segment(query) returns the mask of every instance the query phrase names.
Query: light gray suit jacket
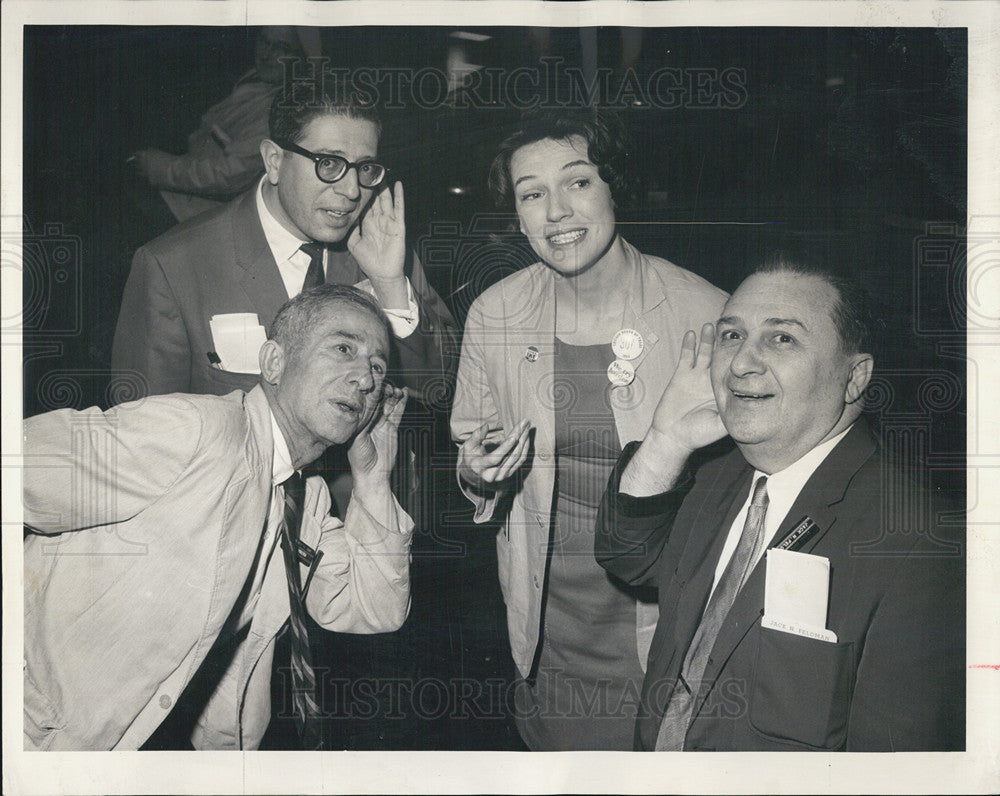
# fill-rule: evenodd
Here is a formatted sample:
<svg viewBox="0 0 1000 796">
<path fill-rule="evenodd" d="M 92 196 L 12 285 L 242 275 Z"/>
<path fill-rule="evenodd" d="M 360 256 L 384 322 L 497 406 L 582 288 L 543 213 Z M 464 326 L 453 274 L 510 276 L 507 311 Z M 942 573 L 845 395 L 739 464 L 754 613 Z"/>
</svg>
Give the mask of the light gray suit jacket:
<svg viewBox="0 0 1000 796">
<path fill-rule="evenodd" d="M 25 746 L 29 749 L 78 750 L 137 749 L 166 717 L 222 632 L 233 631 L 234 606 L 253 613 L 249 629 L 200 719 L 193 739 L 197 748 L 256 749 L 270 720 L 270 682 L 274 640 L 290 614 L 286 577 L 280 549 L 272 553 L 258 597 L 241 597 L 261 545 L 272 494 L 273 443 L 268 402 L 261 388 L 222 397 L 179 395 L 160 396 L 121 405 L 106 412 L 59 410 L 25 420 L 24 521 L 31 531 L 24 542 L 25 606 Z M 329 515 L 330 496 L 320 477 L 308 478 L 301 539 L 324 553 L 307 593 L 307 609 L 317 622 L 329 630 L 370 633 L 395 630 L 404 622 L 409 606 L 408 554 L 413 522 L 387 493 L 390 504 L 373 509 L 389 521 L 383 525 L 357 500 L 352 500 L 343 522 Z"/>
</svg>

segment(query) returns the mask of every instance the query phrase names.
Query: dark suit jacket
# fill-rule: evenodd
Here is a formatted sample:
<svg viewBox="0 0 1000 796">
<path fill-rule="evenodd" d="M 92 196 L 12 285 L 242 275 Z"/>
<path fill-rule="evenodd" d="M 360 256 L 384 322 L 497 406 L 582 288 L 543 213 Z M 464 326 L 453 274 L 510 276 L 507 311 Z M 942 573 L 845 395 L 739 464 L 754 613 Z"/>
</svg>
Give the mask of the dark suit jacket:
<svg viewBox="0 0 1000 796">
<path fill-rule="evenodd" d="M 112 365 L 115 372 L 137 372 L 145 381 L 144 392 L 151 394 L 178 392 L 222 395 L 236 389 L 251 390 L 258 380 L 256 376 L 223 371 L 211 366 L 206 353 L 214 349 L 209 322 L 215 314 L 254 312 L 267 331 L 279 308 L 288 298 L 280 274 L 267 242 L 256 209 L 254 188 L 227 204 L 203 214 L 168 231 L 137 251 L 127 283 L 113 345 Z M 457 363 L 457 327 L 448 309 L 428 282 L 419 262 L 414 257 L 407 271 L 420 311 L 420 326 L 410 337 L 396 340 L 392 373 L 420 399 L 443 394 Z M 327 270 L 327 282 L 354 284 L 365 278 L 354 258 L 346 251 L 331 250 Z"/>
<path fill-rule="evenodd" d="M 951 750 L 964 748 L 965 638 L 964 545 L 934 521 L 939 516 L 927 493 L 885 460 L 865 421 L 860 420 L 809 479 L 779 529 L 776 542 L 806 514 L 820 527 L 800 551 L 830 558 L 831 568 L 827 627 L 837 633 L 837 644 L 761 628 L 766 567 L 763 556 L 735 601 L 713 648 L 704 680 L 712 686 L 697 700 L 685 750 Z M 659 587 L 660 617 L 651 648 L 636 734 L 636 749 L 654 750 L 659 724 L 707 600 L 725 537 L 749 490 L 752 470 L 737 450 L 708 464 L 690 481 L 661 496 L 635 499 L 618 493 L 619 474 L 636 448 L 635 444 L 624 451 L 609 485 L 598 521 L 595 552 L 605 569 L 630 583 Z"/>
</svg>

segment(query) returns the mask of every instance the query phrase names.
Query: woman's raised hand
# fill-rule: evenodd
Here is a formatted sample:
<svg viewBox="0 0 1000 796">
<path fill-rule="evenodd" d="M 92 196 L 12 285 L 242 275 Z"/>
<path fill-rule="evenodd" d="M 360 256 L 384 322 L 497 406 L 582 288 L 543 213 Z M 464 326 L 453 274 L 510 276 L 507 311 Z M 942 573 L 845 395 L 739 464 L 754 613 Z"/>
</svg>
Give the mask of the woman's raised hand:
<svg viewBox="0 0 1000 796">
<path fill-rule="evenodd" d="M 463 481 L 478 489 L 489 489 L 494 488 L 513 474 L 526 460 L 530 445 L 530 424 L 525 420 L 517 424 L 509 434 L 505 434 L 502 426 L 491 426 L 487 422 L 477 428 L 459 448 L 458 459 L 458 472 Z"/>
</svg>

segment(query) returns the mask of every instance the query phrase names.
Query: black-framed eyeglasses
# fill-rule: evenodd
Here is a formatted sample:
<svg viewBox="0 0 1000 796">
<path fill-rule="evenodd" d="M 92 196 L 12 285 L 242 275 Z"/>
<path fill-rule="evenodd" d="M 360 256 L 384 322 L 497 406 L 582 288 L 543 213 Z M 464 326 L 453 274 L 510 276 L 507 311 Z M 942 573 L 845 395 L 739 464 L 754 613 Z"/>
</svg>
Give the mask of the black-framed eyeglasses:
<svg viewBox="0 0 1000 796">
<path fill-rule="evenodd" d="M 331 154 L 319 154 L 309 151 L 290 142 L 276 142 L 282 148 L 310 159 L 314 161 L 317 178 L 326 183 L 335 183 L 342 179 L 352 167 L 356 169 L 359 183 L 362 187 L 373 188 L 379 185 L 383 180 L 387 171 L 386 167 L 371 159 L 352 162 L 340 156 Z"/>
</svg>

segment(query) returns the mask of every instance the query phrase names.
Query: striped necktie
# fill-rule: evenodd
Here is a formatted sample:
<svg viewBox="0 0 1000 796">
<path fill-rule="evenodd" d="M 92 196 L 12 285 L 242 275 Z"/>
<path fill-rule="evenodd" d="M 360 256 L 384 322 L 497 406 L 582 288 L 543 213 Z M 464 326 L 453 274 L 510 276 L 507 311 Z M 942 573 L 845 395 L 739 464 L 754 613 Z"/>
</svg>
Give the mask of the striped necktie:
<svg viewBox="0 0 1000 796">
<path fill-rule="evenodd" d="M 304 499 L 304 485 L 300 473 L 295 473 L 283 483 L 284 503 L 284 515 L 281 532 L 281 543 L 286 569 L 290 607 L 290 656 L 293 678 L 293 705 L 296 724 L 305 750 L 321 749 L 321 740 L 319 716 L 320 710 L 316 698 L 316 679 L 312 664 L 307 625 L 305 620 L 306 612 L 301 586 L 301 578 L 297 552 Z"/>
<path fill-rule="evenodd" d="M 764 540 L 764 520 L 768 503 L 766 488 L 767 476 L 760 476 L 754 486 L 751 501 L 739 541 L 712 595 L 686 655 L 676 684 L 661 723 L 656 743 L 656 751 L 682 751 L 696 698 L 699 693 L 710 654 L 724 622 L 739 592 L 752 570 Z"/>
<path fill-rule="evenodd" d="M 310 258 L 310 263 L 302 287 L 302 291 L 322 285 L 325 281 L 325 275 L 323 267 L 324 247 L 322 243 L 313 242 L 300 245 L 300 250 L 306 253 Z"/>
</svg>

